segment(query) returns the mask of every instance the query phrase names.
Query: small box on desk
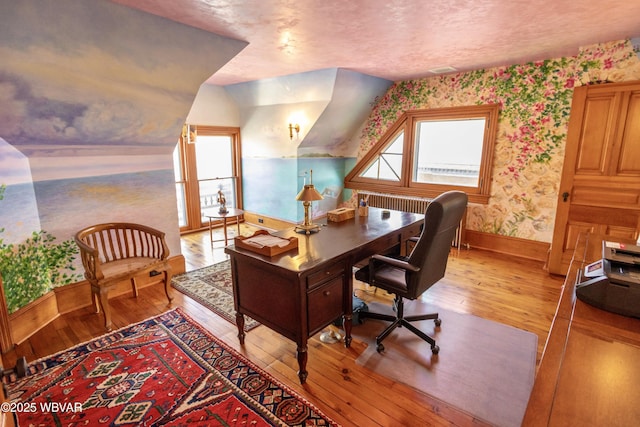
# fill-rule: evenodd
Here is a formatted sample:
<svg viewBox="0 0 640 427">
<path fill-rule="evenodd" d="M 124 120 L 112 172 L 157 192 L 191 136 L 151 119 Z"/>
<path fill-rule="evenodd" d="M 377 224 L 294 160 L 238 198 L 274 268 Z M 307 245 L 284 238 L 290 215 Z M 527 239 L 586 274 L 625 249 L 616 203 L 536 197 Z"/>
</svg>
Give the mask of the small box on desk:
<svg viewBox="0 0 640 427">
<path fill-rule="evenodd" d="M 347 220 L 355 217 L 355 209 L 351 208 L 337 208 L 339 209 L 332 210 L 327 212 L 327 220 L 333 222 L 339 222 Z"/>
</svg>

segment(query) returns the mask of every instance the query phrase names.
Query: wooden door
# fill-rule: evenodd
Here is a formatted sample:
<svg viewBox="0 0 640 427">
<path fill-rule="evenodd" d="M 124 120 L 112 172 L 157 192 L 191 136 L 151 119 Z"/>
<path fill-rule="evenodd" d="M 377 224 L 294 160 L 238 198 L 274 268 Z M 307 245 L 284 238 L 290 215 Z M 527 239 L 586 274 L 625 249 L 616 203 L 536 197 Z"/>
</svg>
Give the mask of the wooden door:
<svg viewBox="0 0 640 427">
<path fill-rule="evenodd" d="M 601 241 L 608 240 L 630 243 L 637 241 L 640 225 L 640 82 L 625 82 L 584 86 L 575 89 L 568 131 L 565 158 L 559 191 L 558 206 L 549 262 L 549 272 L 557 274 L 566 274 L 578 234 L 589 231 L 592 235 L 588 258 L 595 260 L 601 257 Z"/>
</svg>

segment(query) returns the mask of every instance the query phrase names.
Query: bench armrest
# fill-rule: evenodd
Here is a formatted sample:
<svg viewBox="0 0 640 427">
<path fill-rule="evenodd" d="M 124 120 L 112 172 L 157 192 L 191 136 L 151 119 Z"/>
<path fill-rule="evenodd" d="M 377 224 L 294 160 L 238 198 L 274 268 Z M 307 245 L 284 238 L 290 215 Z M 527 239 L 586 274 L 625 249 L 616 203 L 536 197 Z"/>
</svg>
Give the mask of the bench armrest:
<svg viewBox="0 0 640 427">
<path fill-rule="evenodd" d="M 85 271 L 85 278 L 90 281 L 95 280 L 100 280 L 104 278 L 104 274 L 102 272 L 100 259 L 98 250 L 93 248 L 85 243 L 76 235 L 75 241 L 79 248 L 81 260 Z"/>
</svg>

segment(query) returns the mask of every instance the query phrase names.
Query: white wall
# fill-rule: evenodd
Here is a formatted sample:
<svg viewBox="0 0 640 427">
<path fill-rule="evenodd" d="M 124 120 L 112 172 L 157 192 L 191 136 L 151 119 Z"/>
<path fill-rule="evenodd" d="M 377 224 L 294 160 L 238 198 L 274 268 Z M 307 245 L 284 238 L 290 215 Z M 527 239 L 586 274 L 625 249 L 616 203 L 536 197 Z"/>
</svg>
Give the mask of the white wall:
<svg viewBox="0 0 640 427">
<path fill-rule="evenodd" d="M 234 100 L 228 94 L 224 87 L 204 83 L 200 87 L 189 113 L 186 119 L 186 123 L 198 125 L 240 127 L 240 117 L 239 110 Z"/>
</svg>

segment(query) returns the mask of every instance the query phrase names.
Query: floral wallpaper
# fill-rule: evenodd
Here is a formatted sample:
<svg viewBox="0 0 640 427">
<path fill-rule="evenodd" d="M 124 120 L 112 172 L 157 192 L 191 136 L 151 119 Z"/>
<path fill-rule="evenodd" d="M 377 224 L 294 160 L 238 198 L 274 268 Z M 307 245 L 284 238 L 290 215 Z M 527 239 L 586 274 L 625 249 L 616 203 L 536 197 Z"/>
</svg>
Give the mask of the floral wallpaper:
<svg viewBox="0 0 640 427">
<path fill-rule="evenodd" d="M 467 229 L 551 243 L 569 118 L 574 87 L 587 84 L 640 79 L 640 61 L 637 48 L 629 39 L 585 47 L 575 56 L 421 79 L 396 82 L 383 97 L 378 100 L 363 128 L 358 155 L 359 159 L 369 150 L 405 110 L 450 107 L 468 105 L 495 103 L 501 106 L 494 159 L 490 201 L 488 205 L 470 205 L 467 220 Z"/>
</svg>

